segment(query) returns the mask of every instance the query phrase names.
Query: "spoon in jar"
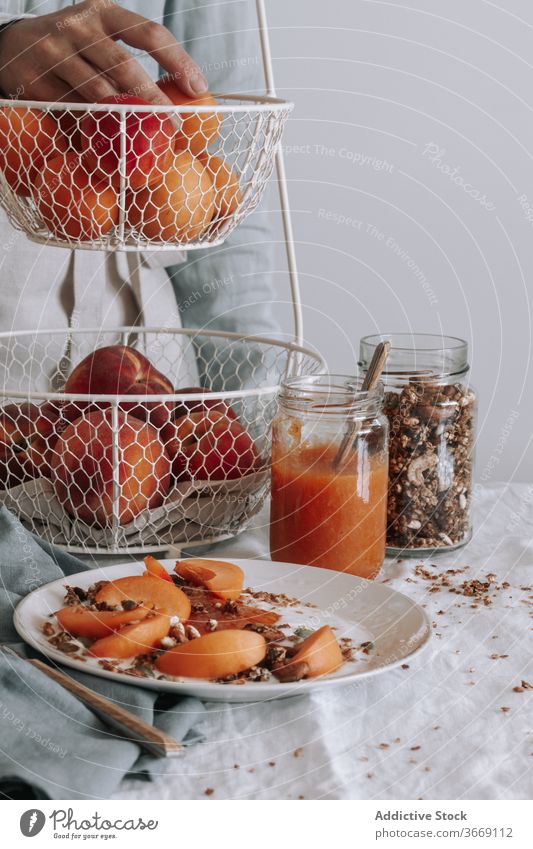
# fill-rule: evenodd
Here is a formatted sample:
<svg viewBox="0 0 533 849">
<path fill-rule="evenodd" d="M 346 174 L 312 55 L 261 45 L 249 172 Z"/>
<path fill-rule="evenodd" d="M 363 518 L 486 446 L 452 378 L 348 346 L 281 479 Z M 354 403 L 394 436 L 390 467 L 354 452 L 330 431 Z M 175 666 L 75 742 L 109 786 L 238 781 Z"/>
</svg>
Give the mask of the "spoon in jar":
<svg viewBox="0 0 533 849">
<path fill-rule="evenodd" d="M 388 357 L 391 345 L 389 341 L 384 341 L 379 343 L 376 347 L 370 363 L 361 386 L 361 392 L 368 392 L 372 390 L 378 382 Z M 339 469 L 353 449 L 356 436 L 359 431 L 361 426 L 360 422 L 350 420 L 338 450 L 333 461 L 333 467 L 336 472 Z"/>
</svg>

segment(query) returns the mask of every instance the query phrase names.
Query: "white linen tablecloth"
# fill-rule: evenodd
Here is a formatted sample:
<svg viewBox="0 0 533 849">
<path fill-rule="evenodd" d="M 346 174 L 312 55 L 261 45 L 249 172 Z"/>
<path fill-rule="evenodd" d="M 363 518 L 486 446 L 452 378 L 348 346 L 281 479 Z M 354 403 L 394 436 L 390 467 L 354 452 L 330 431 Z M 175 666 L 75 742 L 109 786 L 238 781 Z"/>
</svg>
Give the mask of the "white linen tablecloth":
<svg viewBox="0 0 533 849">
<path fill-rule="evenodd" d="M 161 777 L 150 783 L 126 779 L 115 799 L 187 799 L 525 799 L 533 796 L 533 690 L 513 691 L 525 681 L 533 685 L 533 486 L 500 484 L 476 489 L 475 534 L 467 548 L 429 559 L 424 565 L 431 575 L 467 567 L 467 572 L 448 576 L 453 586 L 494 574 L 489 592 L 490 604 L 444 589 L 430 591 L 436 583 L 414 573 L 421 560 L 387 561 L 380 578 L 425 606 L 434 628 L 429 647 L 404 667 L 387 671 L 360 684 L 316 695 L 259 704 L 228 705 L 208 702 L 206 718 L 200 727 L 207 741 L 187 750 L 183 757 L 162 767 Z M 262 513 L 254 530 L 213 548 L 220 556 L 268 557 L 268 514 Z"/>
</svg>

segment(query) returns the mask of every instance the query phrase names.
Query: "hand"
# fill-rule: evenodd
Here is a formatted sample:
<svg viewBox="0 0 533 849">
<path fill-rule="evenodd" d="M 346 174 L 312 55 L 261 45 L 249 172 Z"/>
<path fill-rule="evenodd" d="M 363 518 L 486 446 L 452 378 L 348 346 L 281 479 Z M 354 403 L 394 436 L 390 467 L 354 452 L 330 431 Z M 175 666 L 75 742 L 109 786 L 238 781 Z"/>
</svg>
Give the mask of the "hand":
<svg viewBox="0 0 533 849">
<path fill-rule="evenodd" d="M 111 0 L 85 0 L 81 3 L 51 14 L 17 21 L 0 34 L 0 89 L 6 96 L 34 100 L 78 102 L 95 102 L 117 93 L 126 92 L 152 103 L 166 105 L 170 102 L 132 55 L 119 41 L 149 54 L 171 75 L 185 94 L 196 97 L 207 90 L 207 83 L 198 66 L 165 27 L 117 5 Z"/>
</svg>

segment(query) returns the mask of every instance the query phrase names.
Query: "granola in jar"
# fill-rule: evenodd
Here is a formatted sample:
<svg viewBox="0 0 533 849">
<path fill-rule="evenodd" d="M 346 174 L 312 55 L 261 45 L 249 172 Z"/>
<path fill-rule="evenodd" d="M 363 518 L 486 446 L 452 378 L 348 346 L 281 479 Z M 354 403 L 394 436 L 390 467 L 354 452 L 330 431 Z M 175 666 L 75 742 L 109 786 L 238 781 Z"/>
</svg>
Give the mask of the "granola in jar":
<svg viewBox="0 0 533 849">
<path fill-rule="evenodd" d="M 467 542 L 471 534 L 472 471 L 475 435 L 476 397 L 468 382 L 467 344 L 461 340 L 423 334 L 395 334 L 390 337 L 367 337 L 361 341 L 361 368 L 365 368 L 378 341 L 389 338 L 392 346 L 383 380 L 385 387 L 384 411 L 390 422 L 388 503 L 387 512 L 387 548 L 392 553 L 419 553 L 423 550 L 447 550 L 458 547 Z"/>
</svg>

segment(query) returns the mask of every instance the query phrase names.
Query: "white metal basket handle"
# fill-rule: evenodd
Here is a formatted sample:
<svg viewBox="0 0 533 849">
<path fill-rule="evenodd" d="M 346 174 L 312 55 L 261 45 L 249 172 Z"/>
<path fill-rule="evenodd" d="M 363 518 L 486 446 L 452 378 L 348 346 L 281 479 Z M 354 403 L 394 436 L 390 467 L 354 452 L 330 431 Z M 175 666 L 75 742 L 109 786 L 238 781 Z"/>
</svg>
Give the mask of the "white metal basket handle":
<svg viewBox="0 0 533 849">
<path fill-rule="evenodd" d="M 284 235 L 290 282 L 293 309 L 294 331 L 294 340 L 297 345 L 303 345 L 303 321 L 300 288 L 291 217 L 286 176 L 281 141 L 277 149 L 275 158 Z M 256 0 L 257 13 L 261 43 L 262 57 L 268 96 L 276 96 L 272 64 L 267 20 L 264 0 Z"/>
</svg>

